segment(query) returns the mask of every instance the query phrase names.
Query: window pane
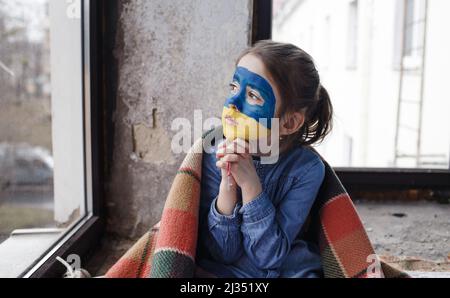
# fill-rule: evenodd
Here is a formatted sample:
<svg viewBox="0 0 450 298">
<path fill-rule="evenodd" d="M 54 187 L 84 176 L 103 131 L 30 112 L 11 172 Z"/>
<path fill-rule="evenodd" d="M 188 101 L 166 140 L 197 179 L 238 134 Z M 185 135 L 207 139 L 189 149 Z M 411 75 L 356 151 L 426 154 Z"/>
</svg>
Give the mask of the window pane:
<svg viewBox="0 0 450 298">
<path fill-rule="evenodd" d="M 334 132 L 317 148 L 335 167 L 376 167 L 449 169 L 450 119 L 447 114 L 450 109 L 450 91 L 447 87 L 449 78 L 443 71 L 450 68 L 450 36 L 445 32 L 450 26 L 450 20 L 444 13 L 450 9 L 450 2 L 445 0 L 303 0 L 274 0 L 272 37 L 274 41 L 289 42 L 295 44 L 312 55 L 318 67 L 323 84 L 328 90 L 335 108 Z"/>
<path fill-rule="evenodd" d="M 68 227 L 85 214 L 83 143 L 82 64 L 81 19 L 79 13 L 79 1 L 41 0 L 0 0 L 0 173 L 0 251 L 9 245 L 10 236 L 13 231 L 19 235 L 23 233 L 20 229 L 31 229 L 25 233 L 29 235 L 36 231 L 41 235 L 47 232 L 50 238 L 58 239 Z M 0 270 L 0 275 L 5 273 Z"/>
</svg>

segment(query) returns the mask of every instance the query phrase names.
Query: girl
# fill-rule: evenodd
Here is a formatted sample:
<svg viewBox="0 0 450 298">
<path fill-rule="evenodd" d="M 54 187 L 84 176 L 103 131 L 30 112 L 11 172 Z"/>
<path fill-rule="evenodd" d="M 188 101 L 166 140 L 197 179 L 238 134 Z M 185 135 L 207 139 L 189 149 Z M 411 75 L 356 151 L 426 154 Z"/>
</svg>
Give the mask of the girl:
<svg viewBox="0 0 450 298">
<path fill-rule="evenodd" d="M 213 153 L 203 155 L 197 262 L 200 272 L 204 270 L 218 277 L 244 277 L 253 278 L 276 277 L 318 277 L 322 276 L 321 261 L 317 245 L 303 239 L 302 229 L 324 178 L 324 165 L 319 156 L 307 147 L 321 141 L 331 130 L 332 106 L 326 89 L 321 85 L 318 72 L 310 55 L 292 44 L 277 43 L 272 41 L 261 41 L 240 55 L 228 98 L 225 103 L 222 120 L 225 137 L 234 136 L 214 147 Z M 260 123 L 260 118 L 279 118 L 279 128 L 276 132 L 279 136 L 279 157 L 275 164 L 261 164 L 261 154 L 250 154 L 246 133 L 239 133 L 239 125 L 243 123 Z M 270 131 L 271 126 L 265 123 L 265 128 Z"/>
</svg>

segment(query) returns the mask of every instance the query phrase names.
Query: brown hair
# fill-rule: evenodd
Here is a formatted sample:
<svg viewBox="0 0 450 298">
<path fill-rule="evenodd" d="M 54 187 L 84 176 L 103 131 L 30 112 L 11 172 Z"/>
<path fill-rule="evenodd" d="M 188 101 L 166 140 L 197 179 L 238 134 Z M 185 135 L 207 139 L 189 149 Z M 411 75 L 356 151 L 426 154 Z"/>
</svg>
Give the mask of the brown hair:
<svg viewBox="0 0 450 298">
<path fill-rule="evenodd" d="M 243 51 L 237 60 L 236 64 L 238 64 L 240 59 L 247 54 L 252 54 L 261 59 L 275 84 L 276 84 L 281 96 L 280 108 L 277 117 L 282 118 L 286 113 L 303 110 L 305 113 L 305 121 L 302 127 L 295 133 L 286 137 L 285 141 L 293 145 L 311 145 L 322 141 L 332 128 L 332 121 L 333 109 L 329 95 L 326 89 L 321 85 L 319 75 L 312 58 L 309 54 L 296 46 L 291 44 L 275 42 L 270 40 L 264 40 L 258 42 L 253 46 Z"/>
</svg>

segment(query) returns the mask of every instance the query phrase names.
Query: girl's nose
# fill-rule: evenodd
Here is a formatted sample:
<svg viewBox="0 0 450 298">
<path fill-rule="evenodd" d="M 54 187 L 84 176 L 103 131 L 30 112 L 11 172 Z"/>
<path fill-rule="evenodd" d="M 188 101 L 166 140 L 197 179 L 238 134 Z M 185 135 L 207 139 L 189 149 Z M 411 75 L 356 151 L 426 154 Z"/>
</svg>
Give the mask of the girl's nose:
<svg viewBox="0 0 450 298">
<path fill-rule="evenodd" d="M 240 93 L 230 98 L 229 97 L 228 104 L 229 108 L 237 111 L 241 111 L 242 109 L 243 102 L 245 101 L 245 93 L 240 92 Z"/>
</svg>

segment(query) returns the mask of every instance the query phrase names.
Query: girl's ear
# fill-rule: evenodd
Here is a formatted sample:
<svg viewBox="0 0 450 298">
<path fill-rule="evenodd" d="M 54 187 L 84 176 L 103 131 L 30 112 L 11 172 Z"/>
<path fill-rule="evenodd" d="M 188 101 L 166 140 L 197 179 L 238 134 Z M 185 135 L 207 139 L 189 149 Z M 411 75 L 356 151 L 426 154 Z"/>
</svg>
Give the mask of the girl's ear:
<svg viewBox="0 0 450 298">
<path fill-rule="evenodd" d="M 285 136 L 290 135 L 298 131 L 303 125 L 305 121 L 305 116 L 303 112 L 294 112 L 286 114 L 284 117 L 283 116 L 280 122 L 280 136 Z"/>
</svg>

